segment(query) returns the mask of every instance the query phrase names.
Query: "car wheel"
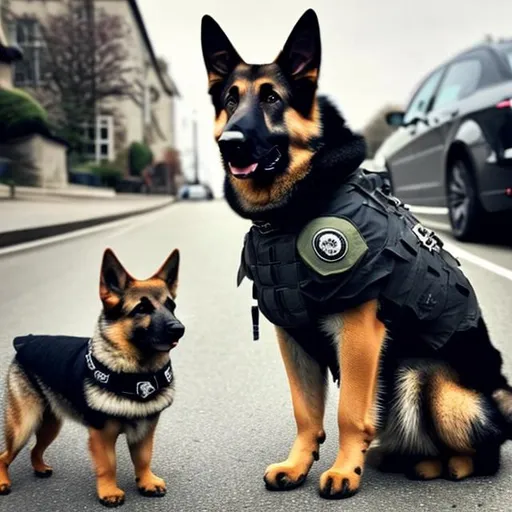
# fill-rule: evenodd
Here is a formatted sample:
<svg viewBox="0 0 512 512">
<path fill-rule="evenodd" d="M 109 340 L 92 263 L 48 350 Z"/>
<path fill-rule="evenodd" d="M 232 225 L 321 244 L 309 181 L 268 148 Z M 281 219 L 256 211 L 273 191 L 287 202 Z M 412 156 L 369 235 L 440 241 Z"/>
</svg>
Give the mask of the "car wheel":
<svg viewBox="0 0 512 512">
<path fill-rule="evenodd" d="M 483 212 L 480 205 L 474 180 L 466 163 L 461 160 L 456 160 L 451 168 L 448 177 L 447 189 L 448 195 L 447 199 L 450 222 L 453 234 L 458 240 L 465 241 L 474 240 L 478 234 L 482 219 Z"/>
</svg>

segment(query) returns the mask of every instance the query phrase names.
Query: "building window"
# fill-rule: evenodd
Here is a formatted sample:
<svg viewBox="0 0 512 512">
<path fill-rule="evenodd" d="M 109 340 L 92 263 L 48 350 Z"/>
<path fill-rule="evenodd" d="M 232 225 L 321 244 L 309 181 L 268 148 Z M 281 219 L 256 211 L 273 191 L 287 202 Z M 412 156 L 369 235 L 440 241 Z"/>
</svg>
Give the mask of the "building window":
<svg viewBox="0 0 512 512">
<path fill-rule="evenodd" d="M 21 19 L 15 21 L 10 28 L 11 40 L 20 47 L 23 52 L 23 59 L 15 64 L 14 82 L 16 86 L 23 87 L 37 87 L 43 85 L 45 81 L 45 75 L 48 69 L 48 64 L 47 53 L 39 22 L 34 19 Z"/>
<path fill-rule="evenodd" d="M 85 141 L 86 156 L 91 159 L 97 162 L 104 160 L 112 160 L 115 158 L 114 151 L 114 121 L 113 116 L 97 116 L 95 126 L 90 123 L 83 123 L 83 134 Z"/>
</svg>

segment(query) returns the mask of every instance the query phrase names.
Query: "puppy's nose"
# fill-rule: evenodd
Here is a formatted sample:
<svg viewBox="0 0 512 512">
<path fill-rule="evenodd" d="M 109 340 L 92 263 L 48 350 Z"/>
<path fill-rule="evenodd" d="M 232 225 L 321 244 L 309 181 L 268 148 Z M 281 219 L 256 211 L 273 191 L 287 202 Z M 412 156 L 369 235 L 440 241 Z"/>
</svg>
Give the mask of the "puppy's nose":
<svg viewBox="0 0 512 512">
<path fill-rule="evenodd" d="M 185 330 L 185 328 L 181 322 L 177 321 L 173 321 L 166 324 L 166 331 L 169 336 L 176 340 L 180 339 L 184 334 Z"/>
</svg>

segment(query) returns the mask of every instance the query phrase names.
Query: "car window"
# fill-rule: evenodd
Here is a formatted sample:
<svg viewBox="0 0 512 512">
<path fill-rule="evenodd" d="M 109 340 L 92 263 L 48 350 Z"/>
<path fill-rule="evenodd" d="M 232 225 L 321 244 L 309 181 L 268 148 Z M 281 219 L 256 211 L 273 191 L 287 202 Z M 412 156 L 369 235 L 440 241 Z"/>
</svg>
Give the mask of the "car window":
<svg viewBox="0 0 512 512">
<path fill-rule="evenodd" d="M 414 96 L 410 103 L 403 120 L 403 124 L 408 124 L 415 119 L 424 117 L 428 109 L 432 97 L 442 76 L 443 69 L 439 69 L 432 74 L 422 85 Z"/>
<path fill-rule="evenodd" d="M 473 58 L 457 62 L 451 65 L 446 74 L 440 87 L 433 105 L 432 110 L 437 110 L 468 96 L 477 89 L 482 73 L 482 64 L 479 59 Z"/>
<path fill-rule="evenodd" d="M 507 59 L 510 67 L 512 70 L 512 46 L 507 46 L 504 51 L 506 59 Z"/>
</svg>

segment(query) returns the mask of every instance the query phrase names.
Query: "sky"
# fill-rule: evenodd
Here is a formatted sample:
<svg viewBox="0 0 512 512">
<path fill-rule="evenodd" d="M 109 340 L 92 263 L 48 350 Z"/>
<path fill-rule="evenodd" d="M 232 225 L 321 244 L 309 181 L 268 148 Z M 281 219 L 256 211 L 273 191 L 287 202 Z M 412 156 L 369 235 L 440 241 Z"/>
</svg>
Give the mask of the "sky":
<svg viewBox="0 0 512 512">
<path fill-rule="evenodd" d="M 319 90 L 333 99 L 353 129 L 359 130 L 378 109 L 388 103 L 404 106 L 416 85 L 431 69 L 460 51 L 482 40 L 487 33 L 497 37 L 512 37 L 512 0 L 430 0 L 422 2 L 411 0 L 254 0 L 186 0 L 178 2 L 167 0 L 137 0 L 156 53 L 168 61 L 171 75 L 182 93 L 179 108 L 179 117 L 189 117 L 193 109 L 197 111 L 199 131 L 200 178 L 211 183 L 216 191 L 220 190 L 223 177 L 217 150 L 213 138 L 213 112 L 207 92 L 207 83 L 200 42 L 201 17 L 206 14 L 213 16 L 226 33 L 241 56 L 247 63 L 262 63 L 274 61 L 294 25 L 306 9 L 313 8 L 319 17 L 322 42 L 322 59 Z M 185 149 L 190 135 L 180 122 L 177 129 L 183 128 L 178 143 Z"/>
</svg>

